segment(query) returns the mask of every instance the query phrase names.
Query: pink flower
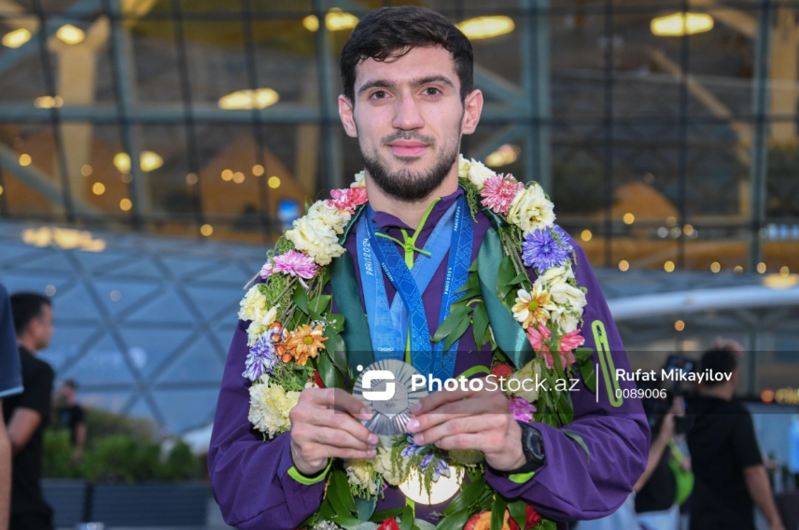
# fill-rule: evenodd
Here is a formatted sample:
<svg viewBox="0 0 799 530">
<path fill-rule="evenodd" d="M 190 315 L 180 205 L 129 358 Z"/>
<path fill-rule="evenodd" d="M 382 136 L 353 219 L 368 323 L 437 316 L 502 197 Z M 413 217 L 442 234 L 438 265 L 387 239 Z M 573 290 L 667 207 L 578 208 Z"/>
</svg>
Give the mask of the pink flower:
<svg viewBox="0 0 799 530">
<path fill-rule="evenodd" d="M 366 189 L 367 188 L 361 187 L 356 188 L 334 189 L 331 192 L 332 200 L 330 199 L 326 200 L 326 204 L 334 207 L 339 210 L 346 210 L 350 213 L 353 213 L 356 207 L 366 203 L 368 199 Z"/>
<path fill-rule="evenodd" d="M 528 422 L 533 420 L 533 413 L 537 410 L 535 406 L 528 402 L 525 398 L 519 397 L 514 397 L 509 400 L 509 406 L 510 410 L 513 415 L 515 420 Z"/>
<path fill-rule="evenodd" d="M 550 350 L 544 341 L 550 340 L 551 336 L 551 330 L 545 326 L 539 324 L 537 329 L 532 327 L 527 328 L 528 338 L 535 351 L 540 352 L 545 360 L 547 367 L 551 369 L 554 367 L 554 359 Z M 572 352 L 573 349 L 582 345 L 586 339 L 579 334 L 581 330 L 575 330 L 563 336 L 560 342 L 560 359 L 562 367 L 567 367 L 577 361 Z"/>
<path fill-rule="evenodd" d="M 515 180 L 512 176 L 495 175 L 485 180 L 484 187 L 481 191 L 481 195 L 484 199 L 481 204 L 489 208 L 495 212 L 507 215 L 508 209 L 518 192 L 524 188 L 524 184 Z"/>
<path fill-rule="evenodd" d="M 292 276 L 306 279 L 310 279 L 316 274 L 317 266 L 311 257 L 292 249 L 285 253 L 275 257 L 272 261 L 267 261 L 261 269 L 260 274 L 262 278 L 266 278 L 272 274 L 277 273 L 283 273 Z"/>
</svg>

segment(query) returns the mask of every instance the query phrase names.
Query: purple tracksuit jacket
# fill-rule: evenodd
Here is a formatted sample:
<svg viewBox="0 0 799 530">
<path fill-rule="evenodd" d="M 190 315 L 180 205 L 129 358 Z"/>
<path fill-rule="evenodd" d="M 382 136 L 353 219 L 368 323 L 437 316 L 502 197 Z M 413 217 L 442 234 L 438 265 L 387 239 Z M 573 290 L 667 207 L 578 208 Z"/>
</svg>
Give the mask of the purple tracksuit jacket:
<svg viewBox="0 0 799 530">
<path fill-rule="evenodd" d="M 600 371 L 596 375 L 598 391 L 592 394 L 579 380 L 576 391 L 571 393 L 574 409 L 574 421 L 565 428 L 580 435 L 590 451 L 590 464 L 582 447 L 557 428 L 544 424 L 534 424 L 543 434 L 546 462 L 529 481 L 520 484 L 486 470 L 488 482 L 506 498 L 525 500 L 545 517 L 558 522 L 558 529 L 567 529 L 569 521 L 600 518 L 614 512 L 626 499 L 645 467 L 648 455 L 650 432 L 640 401 L 626 397 L 612 405 Z M 284 433 L 265 443 L 261 434 L 251 430 L 248 419 L 250 382 L 242 376 L 248 351 L 246 330 L 248 323 L 239 321 L 229 352 L 216 412 L 208 462 L 214 493 L 227 523 L 242 529 L 292 530 L 319 508 L 324 492 L 325 480 L 309 486 L 296 482 L 287 472 L 293 465 L 289 449 L 290 433 Z M 593 361 L 596 366 L 599 362 L 591 326 L 597 319 L 604 324 L 615 368 L 629 371 L 630 367 L 621 340 L 598 283 L 583 250 L 570 238 L 578 259 L 573 266 L 578 285 L 588 289 L 583 326 L 584 346 L 594 350 Z M 456 376 L 476 365 L 491 366 L 492 356 L 487 344 L 477 352 L 472 331 L 468 330 L 461 338 L 454 372 Z M 430 330 L 437 328 L 447 261 L 446 257 L 422 296 Z M 463 192 L 459 191 L 443 198 L 434 206 L 415 244 L 421 249 L 442 215 Z M 392 215 L 377 211 L 375 220 L 381 231 L 402 241 L 401 228 L 414 232 Z M 476 257 L 490 222 L 478 210 L 474 234 L 472 261 Z M 389 487 L 377 506 L 377 511 L 405 504 L 404 495 L 395 487 Z M 436 523 L 429 513 L 443 509 L 444 504 L 431 507 L 417 505 L 416 516 Z M 355 274 L 360 284 L 354 229 L 344 245 L 356 261 Z M 397 292 L 392 284 L 385 278 L 389 302 Z M 634 388 L 633 382 L 617 381 L 620 389 Z"/>
</svg>

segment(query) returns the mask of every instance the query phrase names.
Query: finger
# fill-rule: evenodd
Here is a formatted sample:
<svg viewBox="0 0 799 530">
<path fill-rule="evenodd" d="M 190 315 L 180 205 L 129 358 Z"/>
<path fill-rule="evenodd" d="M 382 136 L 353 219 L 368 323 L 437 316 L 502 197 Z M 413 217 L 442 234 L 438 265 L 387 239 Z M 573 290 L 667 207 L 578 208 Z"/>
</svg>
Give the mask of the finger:
<svg viewBox="0 0 799 530">
<path fill-rule="evenodd" d="M 373 445 L 377 443 L 378 437 L 357 420 L 345 412 L 328 409 L 317 410 L 311 411 L 305 419 L 305 423 L 311 425 L 318 427 L 326 427 L 345 431 L 360 441 Z"/>
<path fill-rule="evenodd" d="M 490 413 L 510 413 L 507 402 L 503 395 L 500 399 L 487 394 L 473 395 L 467 399 L 462 399 L 457 401 L 447 402 L 434 409 L 420 415 L 416 415 L 408 424 L 408 431 L 413 432 L 421 432 L 456 417 L 476 415 Z"/>
<path fill-rule="evenodd" d="M 319 445 L 316 449 L 320 455 L 325 458 L 361 459 L 366 459 L 373 458 L 376 454 L 376 449 L 364 450 L 366 451 L 347 448 L 342 448 L 325 445 Z"/>
<path fill-rule="evenodd" d="M 308 390 L 312 390 L 308 397 L 315 406 L 334 408 L 348 413 L 354 417 L 366 420 L 372 418 L 373 412 L 365 403 L 342 389 L 336 388 L 327 388 L 323 389 L 307 389 L 303 394 Z"/>
<path fill-rule="evenodd" d="M 427 444 L 435 444 L 444 438 L 467 433 L 483 433 L 486 431 L 491 431 L 502 428 L 503 423 L 507 423 L 507 419 L 501 415 L 493 414 L 480 414 L 480 415 L 460 417 L 449 420 L 417 434 L 414 438 L 414 442 L 418 445 Z"/>
<path fill-rule="evenodd" d="M 466 450 L 470 449 L 483 451 L 482 435 L 475 433 L 460 433 L 454 435 L 443 437 L 435 445 L 441 449 L 448 450 Z"/>
<path fill-rule="evenodd" d="M 366 451 L 374 448 L 377 442 L 371 444 L 354 436 L 345 430 L 335 428 L 314 426 L 309 428 L 305 435 L 305 439 L 314 443 L 345 449 L 352 449 Z"/>
<path fill-rule="evenodd" d="M 475 391 L 459 388 L 455 390 L 439 390 L 420 399 L 411 409 L 412 415 L 419 415 L 430 411 L 444 404 L 449 402 L 461 400 L 475 393 Z"/>
</svg>

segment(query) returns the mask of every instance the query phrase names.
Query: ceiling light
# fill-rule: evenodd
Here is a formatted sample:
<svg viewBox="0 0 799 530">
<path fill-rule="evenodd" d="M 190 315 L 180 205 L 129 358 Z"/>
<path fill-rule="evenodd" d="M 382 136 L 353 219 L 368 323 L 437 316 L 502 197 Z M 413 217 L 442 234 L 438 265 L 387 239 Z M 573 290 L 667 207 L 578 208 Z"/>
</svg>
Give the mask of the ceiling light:
<svg viewBox="0 0 799 530">
<path fill-rule="evenodd" d="M 119 153 L 114 156 L 113 161 L 114 166 L 122 173 L 128 173 L 131 167 L 130 158 L 127 153 Z"/>
<path fill-rule="evenodd" d="M 63 99 L 59 96 L 52 97 L 50 96 L 44 96 L 34 99 L 34 106 L 38 108 L 60 108 L 63 104 Z"/>
<path fill-rule="evenodd" d="M 159 168 L 163 166 L 163 160 L 161 156 L 154 152 L 150 151 L 143 151 L 140 156 L 140 166 L 143 172 L 149 172 Z"/>
<path fill-rule="evenodd" d="M 358 24 L 359 20 L 357 17 L 349 13 L 342 12 L 340 8 L 332 8 L 325 17 L 326 28 L 330 31 L 336 31 L 350 29 L 354 28 Z M 304 27 L 311 32 L 316 32 L 319 28 L 319 21 L 317 15 L 309 15 L 304 18 L 302 22 Z"/>
<path fill-rule="evenodd" d="M 492 167 L 496 167 L 510 164 L 516 161 L 521 150 L 519 146 L 504 144 L 486 158 L 486 165 Z"/>
<path fill-rule="evenodd" d="M 31 33 L 28 29 L 20 28 L 4 35 L 2 39 L 2 44 L 9 48 L 17 48 L 29 41 L 31 37 Z"/>
<path fill-rule="evenodd" d="M 85 33 L 80 29 L 70 24 L 66 24 L 58 29 L 56 33 L 56 37 L 67 44 L 74 45 L 82 42 L 85 38 Z"/>
<path fill-rule="evenodd" d="M 279 100 L 279 96 L 277 92 L 269 87 L 255 90 L 240 90 L 227 95 L 219 99 L 218 104 L 220 108 L 229 110 L 246 109 L 252 109 L 254 108 L 263 109 L 274 104 Z"/>
<path fill-rule="evenodd" d="M 709 15 L 704 13 L 685 13 L 679 12 L 669 15 L 655 18 L 651 22 L 651 30 L 654 35 L 661 36 L 676 36 L 691 35 L 709 31 L 713 28 L 714 24 L 713 18 Z"/>
<path fill-rule="evenodd" d="M 507 16 L 483 16 L 466 20 L 457 25 L 458 29 L 468 38 L 472 40 L 486 39 L 509 33 L 513 31 L 515 27 L 513 20 Z"/>
</svg>

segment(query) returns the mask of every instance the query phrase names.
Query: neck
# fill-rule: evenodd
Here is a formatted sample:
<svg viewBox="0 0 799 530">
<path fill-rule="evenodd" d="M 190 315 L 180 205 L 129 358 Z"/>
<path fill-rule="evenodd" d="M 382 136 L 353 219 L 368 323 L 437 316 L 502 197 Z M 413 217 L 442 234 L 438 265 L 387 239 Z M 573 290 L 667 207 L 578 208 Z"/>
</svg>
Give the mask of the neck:
<svg viewBox="0 0 799 530">
<path fill-rule="evenodd" d="M 390 214 L 398 218 L 409 227 L 416 230 L 431 203 L 441 197 L 449 195 L 457 191 L 458 183 L 458 165 L 457 161 L 438 187 L 426 197 L 420 201 L 410 202 L 402 201 L 386 194 L 371 178 L 367 171 L 366 178 L 366 188 L 370 204 L 374 210 Z"/>
<path fill-rule="evenodd" d="M 18 345 L 24 348 L 31 353 L 36 353 L 37 350 L 35 342 L 32 337 L 28 335 L 24 335 L 17 338 Z"/>
</svg>

